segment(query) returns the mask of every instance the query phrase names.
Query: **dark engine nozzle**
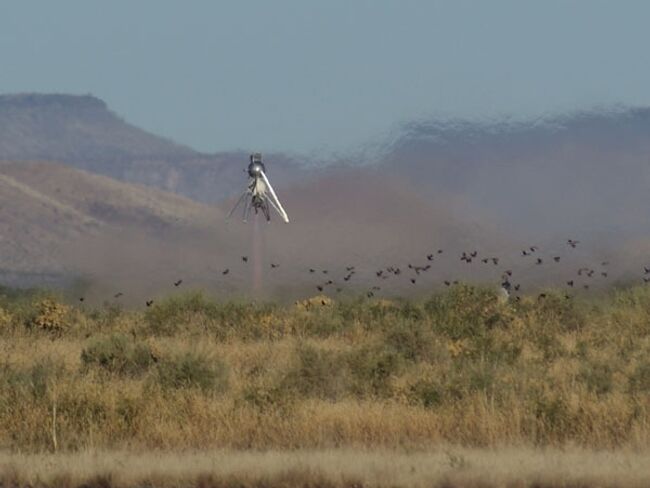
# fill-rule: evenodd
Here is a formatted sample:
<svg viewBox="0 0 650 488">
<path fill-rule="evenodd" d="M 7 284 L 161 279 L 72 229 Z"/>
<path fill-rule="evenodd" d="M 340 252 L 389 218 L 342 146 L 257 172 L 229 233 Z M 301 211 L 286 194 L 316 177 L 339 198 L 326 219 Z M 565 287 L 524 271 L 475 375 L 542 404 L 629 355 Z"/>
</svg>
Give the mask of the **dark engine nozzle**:
<svg viewBox="0 0 650 488">
<path fill-rule="evenodd" d="M 248 167 L 248 173 L 250 177 L 259 177 L 261 172 L 266 172 L 264 165 L 262 162 L 262 157 L 260 153 L 255 153 L 250 155 L 250 163 Z"/>
</svg>

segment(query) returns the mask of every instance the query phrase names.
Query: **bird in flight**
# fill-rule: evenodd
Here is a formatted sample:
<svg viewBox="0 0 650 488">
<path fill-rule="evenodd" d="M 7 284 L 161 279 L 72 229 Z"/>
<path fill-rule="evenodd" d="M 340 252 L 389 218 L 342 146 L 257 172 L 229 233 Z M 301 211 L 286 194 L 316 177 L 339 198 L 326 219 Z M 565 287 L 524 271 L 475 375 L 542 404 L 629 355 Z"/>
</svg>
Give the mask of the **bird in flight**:
<svg viewBox="0 0 650 488">
<path fill-rule="evenodd" d="M 242 256 L 242 258 L 241 258 L 243 262 L 247 263 L 248 261 L 248 256 Z"/>
<path fill-rule="evenodd" d="M 174 282 L 174 286 L 177 287 L 181 285 L 183 281 L 184 280 L 180 279 Z"/>
</svg>

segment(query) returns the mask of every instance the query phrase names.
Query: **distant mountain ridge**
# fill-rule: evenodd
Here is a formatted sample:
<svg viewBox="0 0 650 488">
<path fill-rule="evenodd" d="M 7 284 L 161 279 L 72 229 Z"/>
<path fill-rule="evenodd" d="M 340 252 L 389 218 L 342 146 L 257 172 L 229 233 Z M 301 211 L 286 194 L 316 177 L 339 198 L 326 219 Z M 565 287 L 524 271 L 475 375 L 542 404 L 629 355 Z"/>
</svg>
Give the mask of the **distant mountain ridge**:
<svg viewBox="0 0 650 488">
<path fill-rule="evenodd" d="M 524 286 L 563 281 L 595 259 L 630 264 L 616 268 L 621 276 L 644 261 L 650 234 L 650 109 L 624 109 L 590 112 L 522 123 L 425 120 L 409 124 L 379 160 L 366 161 L 354 168 L 333 166 L 316 171 L 280 154 L 264 155 L 270 177 L 292 220 L 286 227 L 277 220 L 263 226 L 265 281 L 270 294 L 312 294 L 331 279 L 331 287 L 364 291 L 369 286 L 381 286 L 382 292 L 417 293 L 454 279 L 481 280 L 497 284 L 503 269 L 522 270 Z M 227 225 L 224 216 L 246 183 L 247 153 L 205 155 L 130 125 L 109 110 L 104 102 L 92 96 L 22 94 L 0 96 L 0 173 L 0 283 L 12 283 L 56 277 L 83 278 L 93 283 L 97 298 L 111 297 L 110 289 L 130 290 L 137 299 L 169 291 L 170 283 L 182 278 L 184 286 L 205 287 L 226 295 L 249 291 L 250 268 L 240 257 L 251 254 L 253 226 L 235 219 Z M 562 255 L 562 267 L 550 269 L 521 260 L 521 246 L 537 245 L 547 253 L 565 252 L 567 237 L 581 241 L 580 252 Z M 468 266 L 458 259 L 461 252 L 476 250 L 480 256 L 501 256 L 500 265 Z M 412 269 L 429 264 L 426 255 L 441 247 L 445 250 L 428 272 L 413 277 Z M 376 273 L 390 265 L 403 267 L 404 273 L 385 283 Z M 349 283 L 343 279 L 344 266 L 357 265 L 359 271 Z M 330 270 L 329 279 L 315 271 Z M 271 270 L 269 261 L 280 265 Z"/>
<path fill-rule="evenodd" d="M 105 102 L 91 95 L 39 94 L 16 94 L 12 95 L 0 95 L 0 161 L 54 161 L 131 183 L 140 183 L 181 194 L 202 202 L 215 203 L 238 192 L 245 180 L 241 173 L 247 162 L 248 155 L 243 153 L 222 153 L 211 155 L 203 154 L 164 138 L 149 133 L 128 123 L 109 110 Z M 301 165 L 280 154 L 265 155 L 279 181 L 294 181 L 302 178 Z"/>
<path fill-rule="evenodd" d="M 650 108 L 615 107 L 521 121 L 474 122 L 463 120 L 424 120 L 407 124 L 383 157 L 381 165 L 387 173 L 396 175 L 413 184 L 415 190 L 426 195 L 444 191 L 465 197 L 469 204 L 492 211 L 516 229 L 542 233 L 549 232 L 607 234 L 623 237 L 650 235 L 650 221 L 646 218 L 650 200 Z"/>
</svg>

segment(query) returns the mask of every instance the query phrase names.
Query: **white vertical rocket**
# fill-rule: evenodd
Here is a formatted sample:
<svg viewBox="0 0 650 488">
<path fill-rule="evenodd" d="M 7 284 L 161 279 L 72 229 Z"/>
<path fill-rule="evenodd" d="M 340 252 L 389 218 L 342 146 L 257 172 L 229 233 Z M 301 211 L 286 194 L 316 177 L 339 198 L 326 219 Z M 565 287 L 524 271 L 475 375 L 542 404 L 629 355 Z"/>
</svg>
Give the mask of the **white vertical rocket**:
<svg viewBox="0 0 650 488">
<path fill-rule="evenodd" d="M 240 197 L 228 215 L 228 220 L 238 207 L 243 203 L 243 221 L 247 222 L 252 208 L 257 215 L 260 210 L 268 221 L 270 221 L 270 207 L 273 207 L 282 218 L 285 223 L 289 223 L 289 219 L 269 181 L 265 173 L 265 167 L 260 153 L 255 153 L 250 155 L 250 163 L 247 170 L 249 177 L 248 185 L 246 189 Z"/>
</svg>

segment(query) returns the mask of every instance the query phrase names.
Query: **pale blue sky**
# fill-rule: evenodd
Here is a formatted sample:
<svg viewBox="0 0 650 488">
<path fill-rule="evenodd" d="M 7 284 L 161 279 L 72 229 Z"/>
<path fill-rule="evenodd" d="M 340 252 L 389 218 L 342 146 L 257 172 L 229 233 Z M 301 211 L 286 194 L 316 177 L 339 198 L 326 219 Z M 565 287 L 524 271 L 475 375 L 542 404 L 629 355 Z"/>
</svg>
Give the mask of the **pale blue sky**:
<svg viewBox="0 0 650 488">
<path fill-rule="evenodd" d="M 2 0 L 0 4 L 0 93 L 31 92 L 91 93 L 105 100 L 114 111 L 136 125 L 204 151 L 237 149 L 284 150 L 293 153 L 345 151 L 385 136 L 406 120 L 430 116 L 488 117 L 502 115 L 523 117 L 609 104 L 650 105 L 650 2 L 598 1 L 393 1 L 329 0 L 261 1 L 62 0 L 58 1 Z"/>
</svg>

